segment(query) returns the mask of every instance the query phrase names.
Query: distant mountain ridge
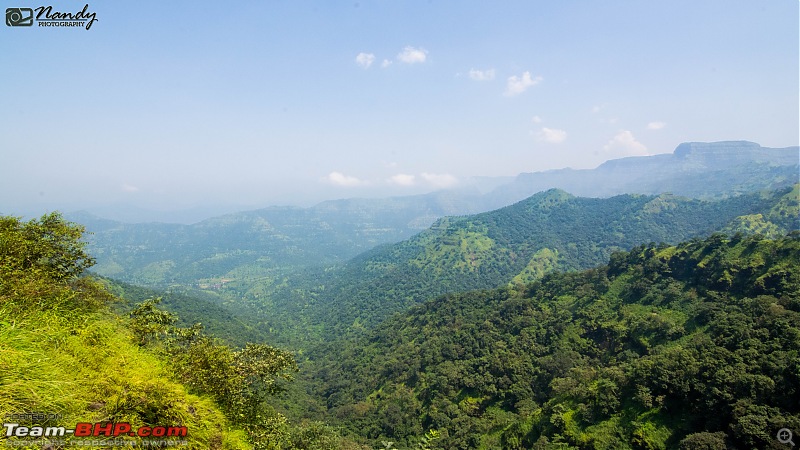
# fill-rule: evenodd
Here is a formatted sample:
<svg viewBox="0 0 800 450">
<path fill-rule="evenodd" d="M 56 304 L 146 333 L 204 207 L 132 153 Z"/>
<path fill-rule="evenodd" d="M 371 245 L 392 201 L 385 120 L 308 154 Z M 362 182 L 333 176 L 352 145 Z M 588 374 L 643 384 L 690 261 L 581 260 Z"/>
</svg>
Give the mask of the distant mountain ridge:
<svg viewBox="0 0 800 450">
<path fill-rule="evenodd" d="M 756 143 L 747 141 L 724 141 L 715 143 L 693 142 L 683 143 L 678 146 L 673 154 L 675 158 L 698 161 L 710 165 L 719 165 L 724 162 L 735 163 L 765 163 L 773 165 L 798 165 L 798 147 L 772 148 L 763 147 Z"/>
<path fill-rule="evenodd" d="M 514 177 L 470 177 L 458 188 L 436 191 L 432 193 L 382 198 L 355 198 L 325 201 L 307 208 L 287 206 L 277 206 L 245 211 L 252 212 L 267 209 L 303 209 L 312 210 L 342 208 L 355 204 L 368 208 L 372 205 L 379 209 L 384 200 L 395 204 L 419 201 L 430 203 L 432 199 L 449 199 L 450 205 L 442 204 L 444 215 L 456 215 L 483 212 L 509 205 L 542 191 L 557 187 L 578 196 L 593 197 L 608 197 L 625 193 L 656 194 L 666 192 L 696 198 L 716 197 L 757 190 L 774 189 L 791 185 L 799 181 L 800 147 L 771 148 L 747 141 L 722 141 L 718 142 L 688 142 L 678 145 L 673 152 L 644 156 L 626 157 L 607 161 L 593 169 L 575 169 L 567 168 L 520 174 Z M 188 217 L 200 217 L 211 212 L 213 208 L 200 208 L 175 213 L 151 211 L 134 208 L 123 213 L 112 211 L 110 207 L 90 211 L 91 215 L 105 218 L 117 216 L 113 221 L 129 223 L 164 221 L 184 213 Z M 720 179 L 700 186 L 690 178 L 710 174 Z M 135 214 L 142 214 L 150 220 L 134 220 Z M 218 217 L 241 213 L 237 212 L 212 216 Z M 196 223 L 202 220 L 181 223 Z"/>
<path fill-rule="evenodd" d="M 425 229 L 442 217 L 475 214 L 502 208 L 554 187 L 578 196 L 600 198 L 628 193 L 654 195 L 666 192 L 696 198 L 724 198 L 751 191 L 780 189 L 798 182 L 798 147 L 775 149 L 744 141 L 710 143 L 683 143 L 671 154 L 625 158 L 608 161 L 595 169 L 578 170 L 568 169 L 519 175 L 514 181 L 484 193 L 476 185 L 469 189 L 439 191 L 421 195 L 375 199 L 351 199 L 326 201 L 309 208 L 273 207 L 219 216 L 191 225 L 150 223 L 128 224 L 96 218 L 84 213 L 68 214 L 68 219 L 83 223 L 92 232 L 90 249 L 97 259 L 96 273 L 129 282 L 148 285 L 183 284 L 246 272 L 250 276 L 267 276 L 279 268 L 316 266 L 342 262 L 379 245 L 402 241 Z M 491 186 L 491 180 L 485 180 L 484 185 Z"/>
<path fill-rule="evenodd" d="M 734 195 L 757 190 L 776 189 L 792 185 L 800 180 L 800 147 L 772 148 L 763 147 L 756 143 L 745 141 L 725 141 L 712 143 L 690 142 L 680 144 L 673 153 L 623 158 L 607 161 L 594 169 L 562 169 L 550 171 L 520 174 L 512 183 L 499 187 L 489 194 L 492 204 L 510 204 L 547 189 L 558 188 L 577 196 L 596 197 L 607 197 L 629 193 L 657 195 L 666 192 L 693 198 L 712 198 Z"/>
</svg>

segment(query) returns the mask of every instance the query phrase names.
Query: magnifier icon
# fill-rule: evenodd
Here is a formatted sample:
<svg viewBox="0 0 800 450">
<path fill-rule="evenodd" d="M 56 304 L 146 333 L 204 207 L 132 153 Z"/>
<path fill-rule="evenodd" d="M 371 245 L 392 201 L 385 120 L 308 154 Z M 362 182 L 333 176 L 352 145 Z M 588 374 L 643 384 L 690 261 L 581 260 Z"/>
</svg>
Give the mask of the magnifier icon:
<svg viewBox="0 0 800 450">
<path fill-rule="evenodd" d="M 777 440 L 782 444 L 790 444 L 793 448 L 795 445 L 792 439 L 793 438 L 793 434 L 791 430 L 787 428 L 783 428 L 778 431 L 777 436 Z"/>
</svg>

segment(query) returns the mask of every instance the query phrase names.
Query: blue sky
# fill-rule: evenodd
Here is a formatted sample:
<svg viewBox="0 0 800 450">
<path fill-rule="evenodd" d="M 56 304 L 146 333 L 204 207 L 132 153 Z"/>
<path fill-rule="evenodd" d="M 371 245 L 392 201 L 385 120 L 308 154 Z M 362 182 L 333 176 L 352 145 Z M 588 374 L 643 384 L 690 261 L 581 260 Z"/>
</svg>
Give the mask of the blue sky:
<svg viewBox="0 0 800 450">
<path fill-rule="evenodd" d="M 119 203 L 164 210 L 215 204 L 246 208 L 278 204 L 306 204 L 328 198 L 409 194 L 462 184 L 472 176 L 505 176 L 564 167 L 590 168 L 612 158 L 670 152 L 682 141 L 745 140 L 773 147 L 798 146 L 798 2 L 794 0 L 700 1 L 527 1 L 517 2 L 419 1 L 347 1 L 134 2 L 122 0 L 87 3 L 98 19 L 90 28 L 1 27 L 0 32 L 0 212 L 22 214 L 38 209 L 72 209 Z M 4 8 L 48 6 L 64 12 L 79 12 L 86 2 L 3 0 Z"/>
</svg>

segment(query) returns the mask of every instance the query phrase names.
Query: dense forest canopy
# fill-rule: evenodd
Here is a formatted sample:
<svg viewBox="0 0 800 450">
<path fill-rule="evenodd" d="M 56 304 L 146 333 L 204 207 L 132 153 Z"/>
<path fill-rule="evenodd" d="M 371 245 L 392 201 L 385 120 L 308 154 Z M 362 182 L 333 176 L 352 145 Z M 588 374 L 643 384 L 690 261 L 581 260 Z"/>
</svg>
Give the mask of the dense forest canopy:
<svg viewBox="0 0 800 450">
<path fill-rule="evenodd" d="M 777 239 L 718 235 L 673 246 L 650 244 L 613 254 L 608 265 L 582 272 L 551 274 L 528 286 L 450 295 L 428 302 L 389 320 L 354 344 L 334 343 L 315 355 L 316 365 L 310 376 L 336 422 L 369 437 L 402 441 L 432 428 L 441 432 L 444 448 L 688 448 L 782 448 L 774 437 L 780 428 L 800 428 L 800 265 L 800 233 Z"/>
</svg>

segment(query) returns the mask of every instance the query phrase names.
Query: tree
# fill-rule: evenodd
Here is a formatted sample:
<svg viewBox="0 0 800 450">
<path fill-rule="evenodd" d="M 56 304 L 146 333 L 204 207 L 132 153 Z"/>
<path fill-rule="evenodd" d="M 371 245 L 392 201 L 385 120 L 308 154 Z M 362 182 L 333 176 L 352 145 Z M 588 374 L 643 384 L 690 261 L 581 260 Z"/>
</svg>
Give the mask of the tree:
<svg viewBox="0 0 800 450">
<path fill-rule="evenodd" d="M 54 212 L 37 219 L 33 219 L 26 223 L 15 217 L 5 216 L 0 218 L 0 257 L 4 268 L 13 271 L 37 271 L 55 281 L 65 281 L 75 278 L 94 264 L 95 260 L 84 251 L 86 243 L 81 240 L 85 230 L 83 226 L 66 221 L 60 213 Z"/>
<path fill-rule="evenodd" d="M 81 239 L 84 232 L 83 226 L 64 220 L 59 213 L 52 213 L 26 222 L 17 217 L 0 216 L 0 304 L 8 302 L 20 313 L 28 309 L 40 309 L 45 307 L 51 310 L 57 310 L 63 315 L 75 313 L 79 310 L 94 310 L 112 301 L 113 297 L 97 282 L 87 277 L 79 277 L 94 264 L 94 259 L 84 251 L 85 243 Z"/>
<path fill-rule="evenodd" d="M 130 314 L 131 319 L 130 326 L 139 345 L 143 345 L 156 339 L 174 332 L 175 328 L 174 326 L 177 321 L 177 316 L 167 311 L 161 310 L 156 307 L 161 301 L 162 297 L 145 300 L 145 301 L 137 305 Z"/>
<path fill-rule="evenodd" d="M 707 432 L 698 432 L 689 435 L 680 442 L 680 450 L 723 450 L 727 448 L 725 443 L 726 435 L 724 432 L 717 432 L 713 433 Z"/>
</svg>

